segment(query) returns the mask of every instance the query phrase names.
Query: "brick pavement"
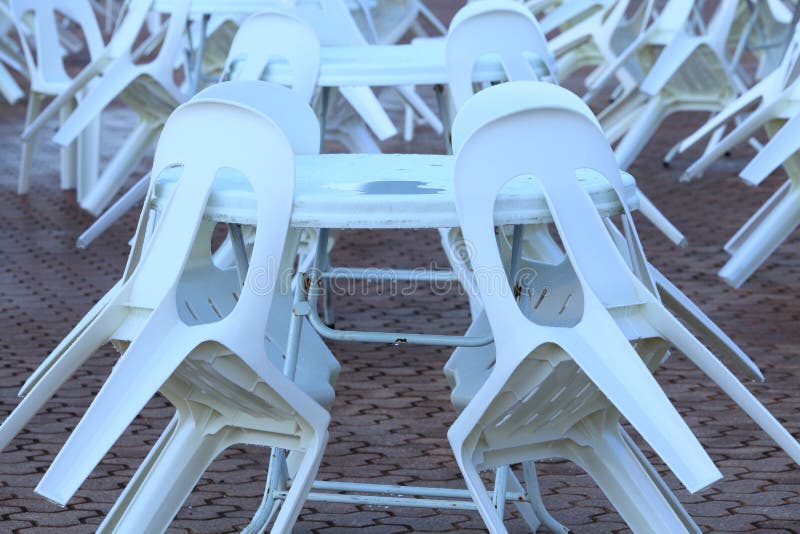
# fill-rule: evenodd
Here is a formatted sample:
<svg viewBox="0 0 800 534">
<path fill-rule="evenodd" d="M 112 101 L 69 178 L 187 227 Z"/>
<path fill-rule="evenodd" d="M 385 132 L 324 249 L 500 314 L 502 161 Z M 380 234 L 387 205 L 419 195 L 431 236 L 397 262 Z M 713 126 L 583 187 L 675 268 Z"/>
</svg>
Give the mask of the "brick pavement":
<svg viewBox="0 0 800 534">
<path fill-rule="evenodd" d="M 675 116 L 667 124 L 631 170 L 649 196 L 689 236 L 689 249 L 675 249 L 644 220 L 638 225 L 650 260 L 701 305 L 760 365 L 768 381 L 751 388 L 796 437 L 800 434 L 800 375 L 798 333 L 800 282 L 800 242 L 794 234 L 740 290 L 729 289 L 714 275 L 727 258 L 720 246 L 782 181 L 777 175 L 755 190 L 733 178 L 752 152 L 740 148 L 693 184 L 677 184 L 677 178 L 692 156 L 678 158 L 668 170 L 660 165 L 661 155 L 700 121 L 694 116 Z M 75 205 L 74 194 L 57 189 L 57 150 L 48 142 L 39 143 L 30 194 L 22 199 L 15 194 L 18 142 L 25 109 L 0 104 L 0 251 L 0 410 L 6 415 L 16 404 L 18 387 L 54 345 L 121 274 L 135 217 L 132 213 L 85 252 L 73 247 L 74 239 L 92 220 Z M 342 364 L 328 446 L 319 478 L 463 487 L 445 436 L 453 417 L 442 369 L 449 350 L 424 347 L 331 343 Z M 677 353 L 656 375 L 719 466 L 726 478 L 694 496 L 687 493 L 656 458 L 656 465 L 704 530 L 712 532 L 800 532 L 800 471 L 754 424 Z M 116 356 L 110 347 L 101 351 L 69 382 L 0 457 L 0 532 L 93 532 L 171 416 L 172 408 L 160 397 L 154 399 L 64 510 L 33 494 L 33 488 L 109 372 Z M 235 447 L 215 461 L 173 523 L 170 532 L 229 532 L 245 526 L 259 502 L 268 455 L 256 447 Z M 296 532 L 482 532 L 482 524 L 474 512 L 307 503 L 296 527 Z M 398 328 L 458 333 L 469 323 L 466 299 L 454 294 L 441 298 L 424 287 L 410 299 L 376 292 L 336 302 L 339 327 Z M 577 532 L 623 532 L 626 527 L 590 479 L 573 464 L 556 460 L 540 464 L 544 501 L 555 516 Z M 376 257 L 394 267 L 428 266 L 432 260 L 443 264 L 436 231 L 354 232 L 343 233 L 332 256 L 335 264 L 364 265 Z M 439 139 L 423 131 L 412 145 L 393 139 L 384 148 L 400 152 L 440 151 Z M 106 122 L 108 140 L 117 140 L 131 116 L 116 108 Z M 430 2 L 439 13 L 449 14 L 452 2 Z M 524 532 L 523 524 L 509 512 L 510 531 Z"/>
</svg>

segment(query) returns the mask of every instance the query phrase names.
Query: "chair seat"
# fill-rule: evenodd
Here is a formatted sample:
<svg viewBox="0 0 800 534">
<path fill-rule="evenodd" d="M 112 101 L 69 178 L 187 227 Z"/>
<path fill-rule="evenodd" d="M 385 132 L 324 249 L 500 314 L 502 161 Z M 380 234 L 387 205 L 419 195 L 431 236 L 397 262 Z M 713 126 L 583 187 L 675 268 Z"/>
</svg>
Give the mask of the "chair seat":
<svg viewBox="0 0 800 534">
<path fill-rule="evenodd" d="M 339 364 L 310 325 L 306 323 L 302 328 L 298 362 L 295 379 L 296 384 L 307 394 L 327 410 L 332 406 L 335 395 L 333 385 L 339 373 Z M 184 278 L 184 286 L 209 288 L 209 291 L 201 292 L 187 290 L 179 293 L 179 299 L 184 295 L 192 295 L 184 300 L 182 309 L 186 311 L 181 318 L 189 325 L 207 323 L 223 318 L 232 310 L 238 297 L 239 287 L 238 275 L 235 269 L 227 269 L 215 273 L 215 279 L 212 284 L 205 275 L 199 274 L 195 275 L 196 281 Z M 114 347 L 121 353 L 125 351 L 132 340 L 136 339 L 150 314 L 148 309 L 139 313 L 131 313 L 115 333 Z M 285 358 L 285 340 L 275 340 L 267 338 L 265 342 L 269 359 L 278 369 L 282 369 Z M 223 358 L 232 354 L 221 346 L 213 354 L 214 358 Z M 278 309 L 274 313 L 289 312 Z"/>
</svg>

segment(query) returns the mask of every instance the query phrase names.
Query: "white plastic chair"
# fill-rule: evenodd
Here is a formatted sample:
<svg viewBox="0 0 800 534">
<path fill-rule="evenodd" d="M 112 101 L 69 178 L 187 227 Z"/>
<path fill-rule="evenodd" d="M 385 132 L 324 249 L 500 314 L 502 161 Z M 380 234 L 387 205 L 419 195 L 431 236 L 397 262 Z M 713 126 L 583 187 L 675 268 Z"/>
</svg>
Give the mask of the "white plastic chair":
<svg viewBox="0 0 800 534">
<path fill-rule="evenodd" d="M 725 46 L 739 0 L 722 0 L 705 33 L 700 36 L 688 33 L 687 27 L 693 2 L 686 0 L 670 0 L 657 19 L 627 51 L 619 56 L 618 61 L 630 59 L 635 51 L 641 64 L 654 60 L 651 68 L 644 67 L 647 74 L 638 91 L 615 102 L 600 114 L 599 118 L 612 142 L 621 137 L 615 149 L 620 166 L 624 168 L 630 166 L 663 121 L 668 115 L 680 111 L 717 111 L 735 97 L 741 88 L 725 57 Z M 649 219 L 674 243 L 681 245 L 686 243 L 685 237 L 643 194 L 640 198 L 640 211 Z"/>
<path fill-rule="evenodd" d="M 588 0 L 563 3 L 542 19 L 542 28 L 546 34 L 561 26 L 561 31 L 550 42 L 551 48 L 558 59 L 560 75 L 566 79 L 574 72 L 583 67 L 595 67 L 583 83 L 590 88 L 594 79 L 604 68 L 615 61 L 618 55 L 632 39 L 638 35 L 650 14 L 652 7 L 652 0 L 642 2 L 629 18 L 625 16 L 630 4 L 630 0 Z M 614 71 L 614 75 L 619 83 L 617 98 L 627 95 L 636 88 L 642 76 L 637 70 L 630 71 L 624 67 Z M 591 98 L 591 91 L 587 97 Z"/>
<path fill-rule="evenodd" d="M 100 299 L 25 382 L 18 394 L 24 399 L 0 427 L 0 451 L 4 448 L 64 382 L 84 361 L 112 338 L 105 338 L 94 335 L 89 338 L 85 337 L 87 329 L 95 324 L 99 316 L 117 296 L 122 285 L 121 281 Z M 271 117 L 278 122 L 292 144 L 293 150 L 299 154 L 313 154 L 319 150 L 319 137 L 309 133 L 309 124 L 317 124 L 309 120 L 304 112 L 291 114 L 297 111 L 296 99 L 290 99 L 281 91 L 264 82 L 243 82 L 216 84 L 196 96 L 205 98 L 243 101 L 259 109 L 268 109 Z M 147 207 L 150 200 L 145 200 L 145 207 L 136 232 L 126 271 L 134 269 L 140 258 L 148 229 L 153 221 Z M 266 97 L 261 101 L 254 99 L 253 94 L 260 94 Z M 248 86 L 253 83 L 257 83 L 257 91 Z M 125 274 L 122 281 L 129 277 Z"/>
<path fill-rule="evenodd" d="M 694 4 L 692 0 L 669 0 L 655 19 L 617 58 L 594 82 L 589 91 L 597 91 L 618 69 L 635 60 L 646 77 L 642 82 L 641 92 L 616 102 L 601 113 L 599 117 L 612 142 L 617 141 L 629 128 L 634 119 L 644 112 L 645 104 L 650 98 L 666 88 L 675 93 L 674 98 L 689 98 L 693 93 L 700 92 L 696 98 L 702 102 L 733 86 L 723 97 L 742 89 L 742 84 L 732 73 L 732 68 L 727 59 L 725 46 L 731 34 L 738 7 L 738 0 L 723 0 L 717 8 L 708 27 L 696 17 L 692 17 Z M 713 92 L 711 97 L 701 92 Z M 632 157 L 625 156 L 623 163 Z"/>
<path fill-rule="evenodd" d="M 658 339 L 672 342 L 728 393 L 794 458 L 800 458 L 800 446 L 726 368 L 659 304 L 628 211 L 623 217 L 629 256 L 624 258 L 575 176 L 576 168 L 589 168 L 604 175 L 621 191 L 618 167 L 597 123 L 579 98 L 556 86 L 534 82 L 511 82 L 478 93 L 464 107 L 454 125 L 456 203 L 464 235 L 472 244 L 470 257 L 481 296 L 496 342 L 496 357 L 486 380 L 448 432 L 457 460 L 482 516 L 493 533 L 504 529 L 478 475 L 478 470 L 556 455 L 568 457 L 581 464 L 600 485 L 634 531 L 679 532 L 690 529 L 685 516 L 656 483 L 619 432 L 615 407 L 638 430 L 690 491 L 696 491 L 720 475 L 651 376 L 646 364 L 657 365 L 659 360 L 643 362 L 625 335 L 641 342 Z M 568 257 L 561 265 L 536 264 L 535 287 L 550 290 L 530 298 L 527 318 L 515 302 L 496 243 L 492 222 L 495 196 L 506 181 L 521 174 L 535 174 L 542 184 Z M 534 135 L 541 141 L 534 145 L 513 142 Z M 592 394 L 592 382 L 605 396 Z"/>
<path fill-rule="evenodd" d="M 508 80 L 535 80 L 539 78 L 530 61 L 534 58 L 544 64 L 552 80 L 557 81 L 556 65 L 546 39 L 535 18 L 519 2 L 498 0 L 467 3 L 454 17 L 447 34 L 445 46 L 445 58 L 450 98 L 449 102 L 456 111 L 474 94 L 473 72 L 475 64 L 485 55 L 493 55 L 499 59 Z M 458 244 L 464 240 L 459 228 L 440 230 L 442 246 L 452 267 L 457 270 L 469 269 L 457 252 Z M 552 251 L 560 256 L 560 252 L 543 226 L 532 226 L 526 229 L 527 244 L 534 245 L 541 254 Z M 470 299 L 470 307 L 473 319 L 480 315 L 481 307 L 475 287 L 465 287 Z M 469 277 L 461 277 L 463 283 L 469 284 Z M 447 116 L 455 115 L 451 109 Z M 448 131 L 451 125 L 447 124 Z"/>
<path fill-rule="evenodd" d="M 17 28 L 31 83 L 25 124 L 26 128 L 37 117 L 46 98 L 58 96 L 68 87 L 72 80 L 65 68 L 62 49 L 59 38 L 61 33 L 57 18 L 57 12 L 68 18 L 80 28 L 90 57 L 93 61 L 101 54 L 104 44 L 92 7 L 87 0 L 13 0 L 10 6 Z M 87 122 L 69 145 L 65 145 L 61 151 L 61 187 L 65 189 L 78 188 L 78 197 L 81 198 L 96 179 L 99 147 L 99 123 Z M 26 194 L 29 189 L 29 180 L 35 139 L 31 137 L 23 140 L 20 170 L 18 181 L 18 194 Z M 61 120 L 64 120 L 73 104 L 72 98 L 62 110 Z M 32 31 L 30 44 L 25 31 L 27 25 Z"/>
<path fill-rule="evenodd" d="M 317 0 L 313 2 L 298 3 L 287 10 L 313 27 L 322 46 L 346 46 L 350 47 L 369 46 L 368 42 L 355 23 L 349 11 L 341 0 Z M 367 124 L 379 140 L 384 140 L 398 132 L 370 88 L 366 86 L 338 87 L 340 93 Z M 438 134 L 443 132 L 441 123 L 436 115 L 419 96 L 410 85 L 392 87 L 406 103 L 411 106 L 416 114 L 424 118 Z M 348 120 L 347 116 L 338 119 L 339 121 Z M 409 83 L 414 81 L 412 76 Z M 336 116 L 331 119 L 337 121 Z"/>
<path fill-rule="evenodd" d="M 176 0 L 157 55 L 150 61 L 138 65 L 136 51 L 131 49 L 145 21 L 152 0 L 132 0 L 127 5 L 127 11 L 114 36 L 101 55 L 79 74 L 68 89 L 47 108 L 52 113 L 61 108 L 65 101 L 92 81 L 99 77 L 90 87 L 80 104 L 70 115 L 53 138 L 56 143 L 63 146 L 68 144 L 116 98 L 121 98 L 138 114 L 138 123 L 103 171 L 97 182 L 81 203 L 82 208 L 99 215 L 154 141 L 169 113 L 186 98 L 173 79 L 174 62 L 179 53 L 187 20 L 190 0 Z M 24 139 L 43 125 L 37 121 L 22 134 Z"/>
<path fill-rule="evenodd" d="M 617 71 L 626 67 L 633 60 L 638 66 L 644 77 L 657 60 L 664 48 L 681 32 L 690 21 L 694 0 L 667 0 L 660 11 L 656 12 L 655 6 L 647 13 L 648 17 L 643 20 L 641 31 L 616 57 L 599 72 L 589 86 L 587 94 L 594 95 L 615 76 Z M 605 128 L 611 132 L 610 124 L 601 117 L 601 122 Z M 619 135 L 610 135 L 611 142 L 618 140 Z M 625 99 L 619 99 L 614 103 L 619 107 L 617 103 Z M 628 97 L 634 96 L 629 93 Z"/>
<path fill-rule="evenodd" d="M 679 151 L 683 152 L 708 135 L 725 129 L 733 118 L 742 117 L 742 120 L 734 125 L 731 130 L 705 151 L 699 159 L 692 163 L 681 176 L 681 181 L 688 181 L 700 175 L 714 162 L 735 146 L 747 141 L 764 126 L 773 121 L 782 123 L 794 117 L 800 110 L 800 80 L 797 69 L 800 56 L 800 30 L 794 36 L 779 66 L 762 80 L 733 101 L 680 144 Z M 758 104 L 755 109 L 748 109 L 754 104 Z M 748 114 L 743 116 L 746 109 Z"/>
<path fill-rule="evenodd" d="M 733 287 L 740 287 L 800 224 L 800 161 L 796 153 L 800 148 L 800 113 L 781 126 L 774 123 L 768 125 L 767 129 L 772 138 L 739 174 L 746 181 L 752 183 L 760 183 L 781 164 L 790 177 L 742 227 L 726 244 L 724 248 L 732 256 L 719 272 L 719 276 Z"/>
<path fill-rule="evenodd" d="M 247 442 L 302 451 L 303 455 L 290 492 L 276 521 L 276 531 L 289 530 L 312 483 L 327 437 L 328 413 L 281 372 L 286 330 L 280 329 L 273 336 L 274 326 L 287 324 L 290 306 L 274 306 L 274 299 L 290 297 L 278 284 L 286 282 L 286 274 L 275 271 L 291 247 L 286 241 L 293 190 L 293 159 L 289 143 L 272 121 L 252 107 L 257 99 L 275 97 L 275 90 L 262 91 L 245 104 L 206 99 L 185 105 L 173 114 L 163 133 L 156 156 L 154 176 L 175 165 L 183 165 L 183 176 L 146 247 L 142 247 L 143 231 L 138 233 L 132 261 L 137 264 L 86 331 L 102 338 L 128 333 L 131 340 L 103 388 L 36 490 L 64 503 L 120 434 L 158 388 L 177 405 L 178 413 L 102 528 L 115 531 L 163 531 L 209 463 L 229 444 Z M 209 243 L 214 224 L 202 221 L 203 208 L 211 185 L 220 168 L 238 169 L 249 181 L 258 200 L 259 218 L 251 263 L 243 286 L 235 270 L 218 271 L 211 260 Z M 297 379 L 328 406 L 334 397 L 330 384 L 339 368 L 327 350 L 319 358 L 312 354 L 300 357 Z M 185 144 L 186 132 L 207 131 L 197 154 L 198 144 Z M 301 345 L 323 346 L 312 329 Z M 305 118 L 293 115 L 298 124 L 309 124 L 314 115 L 307 109 Z M 291 102 L 285 95 L 274 104 Z"/>
</svg>

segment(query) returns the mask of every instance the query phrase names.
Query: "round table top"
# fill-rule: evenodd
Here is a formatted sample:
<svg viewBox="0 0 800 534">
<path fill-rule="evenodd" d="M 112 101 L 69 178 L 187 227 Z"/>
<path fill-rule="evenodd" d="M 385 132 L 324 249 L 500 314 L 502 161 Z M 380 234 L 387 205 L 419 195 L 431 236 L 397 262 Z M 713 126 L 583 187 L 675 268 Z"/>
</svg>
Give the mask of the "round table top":
<svg viewBox="0 0 800 534">
<path fill-rule="evenodd" d="M 445 60 L 445 44 L 444 39 L 426 41 L 420 44 L 344 46 L 325 46 L 321 48 L 320 64 L 317 85 L 323 87 L 356 86 L 363 85 L 374 86 L 423 85 L 448 84 L 448 79 Z M 478 82 L 487 82 L 505 79 L 506 75 L 502 64 L 495 58 L 485 56 L 478 59 L 473 70 L 473 81 Z M 291 85 L 293 77 L 288 63 L 276 61 L 270 64 L 266 80 L 285 85 Z M 546 68 L 542 61 L 534 56 L 529 56 L 531 66 L 541 79 L 546 79 L 547 73 Z"/>
<path fill-rule="evenodd" d="M 296 181 L 291 226 L 299 228 L 383 229 L 446 228 L 459 227 L 454 198 L 452 180 L 454 157 L 442 155 L 374 154 L 328 154 L 296 157 Z M 501 191 L 496 202 L 495 224 L 527 224 L 552 222 L 552 217 L 538 182 L 533 176 L 520 176 L 510 181 Z M 245 178 L 234 171 L 223 169 L 215 181 L 207 204 L 205 217 L 214 221 L 254 225 L 256 219 L 256 207 L 251 188 Z M 593 200 L 602 217 L 621 213 L 622 206 L 614 190 L 602 175 L 588 169 L 578 171 L 578 180 Z M 164 208 L 180 174 L 178 169 L 168 169 L 157 179 L 151 204 L 157 211 Z M 632 209 L 637 206 L 635 181 L 631 175 L 622 173 L 626 201 Z"/>
</svg>

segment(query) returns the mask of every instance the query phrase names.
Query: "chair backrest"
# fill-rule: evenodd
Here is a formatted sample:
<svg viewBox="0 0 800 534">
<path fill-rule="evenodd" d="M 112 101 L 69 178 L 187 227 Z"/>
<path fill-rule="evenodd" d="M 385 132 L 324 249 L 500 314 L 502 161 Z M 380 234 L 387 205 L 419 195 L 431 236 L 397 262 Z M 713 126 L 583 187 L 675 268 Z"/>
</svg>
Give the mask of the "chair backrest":
<svg viewBox="0 0 800 534">
<path fill-rule="evenodd" d="M 315 113 L 298 92 L 280 85 L 256 80 L 238 80 L 215 84 L 201 91 L 193 97 L 190 101 L 227 101 L 250 107 L 273 120 L 288 139 L 295 155 L 318 154 L 320 146 L 320 125 Z"/>
<path fill-rule="evenodd" d="M 585 288 L 589 288 L 606 307 L 625 306 L 641 302 L 640 291 L 630 275 L 631 270 L 610 236 L 588 193 L 583 189 L 575 173 L 582 169 L 590 169 L 603 175 L 614 188 L 625 210 L 623 220 L 630 221 L 630 214 L 625 204 L 619 168 L 607 140 L 585 104 L 574 94 L 555 85 L 538 82 L 510 82 L 481 91 L 466 103 L 455 120 L 453 128 L 454 146 L 457 155 L 454 171 L 454 188 L 459 219 L 465 238 L 471 245 L 471 260 L 477 286 L 497 340 L 527 319 L 518 308 L 509 285 L 497 246 L 494 228 L 494 208 L 496 197 L 506 182 L 520 175 L 536 175 L 571 263 Z M 646 262 L 633 225 L 629 222 L 625 225 L 632 265 L 647 276 Z"/>
<path fill-rule="evenodd" d="M 251 15 L 239 28 L 230 47 L 222 79 L 241 80 L 260 80 L 271 61 L 285 60 L 291 69 L 293 82 L 291 87 L 304 101 L 309 102 L 316 87 L 320 61 L 320 45 L 313 28 L 303 21 L 289 14 L 278 12 L 265 12 Z"/>
<path fill-rule="evenodd" d="M 42 82 L 63 81 L 70 79 L 63 62 L 63 53 L 59 38 L 62 31 L 59 26 L 58 14 L 68 18 L 78 26 L 83 34 L 91 60 L 97 58 L 105 47 L 93 8 L 88 0 L 13 0 L 10 5 L 20 39 L 30 75 L 34 79 Z M 26 26 L 32 30 L 35 50 L 31 50 L 25 31 Z"/>
<path fill-rule="evenodd" d="M 469 3 L 457 13 L 452 22 L 446 38 L 445 52 L 448 81 L 456 110 L 473 94 L 473 68 L 481 57 L 492 55 L 498 57 L 509 80 L 537 80 L 538 76 L 531 66 L 530 53 L 543 61 L 552 75 L 556 73 L 555 62 L 548 48 L 547 41 L 536 20 L 520 3 L 506 0 L 486 1 Z"/>
<path fill-rule="evenodd" d="M 154 27 L 151 9 L 154 0 L 128 0 L 123 5 L 119 17 L 118 25 L 106 50 L 106 55 L 111 59 L 126 58 L 133 64 L 133 49 L 143 28 L 150 28 Z M 165 72 L 172 69 L 183 42 L 183 37 L 189 16 L 191 0 L 172 0 L 172 6 L 158 53 L 147 64 Z"/>
<path fill-rule="evenodd" d="M 355 22 L 347 6 L 343 0 L 304 0 L 300 2 L 295 2 L 294 7 L 288 7 L 282 11 L 292 14 L 301 19 L 311 26 L 315 32 L 321 46 L 360 46 L 369 44 Z"/>
<path fill-rule="evenodd" d="M 249 332 L 266 332 L 267 319 L 279 274 L 278 268 L 284 248 L 292 208 L 294 185 L 294 156 L 288 140 L 274 121 L 252 107 L 228 101 L 210 101 L 198 100 L 181 105 L 168 119 L 156 150 L 152 176 L 157 177 L 168 167 L 182 166 L 182 175 L 136 266 L 126 284 L 131 306 L 155 309 L 169 295 L 174 292 L 196 249 L 210 262 L 210 241 L 198 242 L 198 234 L 208 196 L 219 169 L 230 168 L 242 174 L 251 185 L 257 204 L 257 227 L 254 239 L 252 257 L 244 284 L 232 310 L 222 321 L 234 321 Z"/>
<path fill-rule="evenodd" d="M 654 95 L 671 82 L 677 71 L 687 65 L 691 65 L 690 59 L 697 56 L 685 54 L 686 46 L 707 45 L 718 54 L 720 68 L 726 73 L 727 85 L 734 83 L 735 75 L 731 66 L 725 56 L 725 49 L 728 36 L 732 28 L 738 6 L 739 0 L 721 0 L 717 7 L 707 28 L 702 36 L 697 36 L 694 32 L 690 32 L 685 28 L 681 29 L 663 49 L 657 59 L 640 85 L 640 90 L 647 95 Z M 692 90 L 694 86 L 687 87 L 683 79 L 678 78 L 675 88 L 682 91 Z M 708 74 L 711 80 L 717 80 L 719 76 L 713 76 L 713 72 Z M 662 12 L 661 17 L 669 16 Z"/>
</svg>

